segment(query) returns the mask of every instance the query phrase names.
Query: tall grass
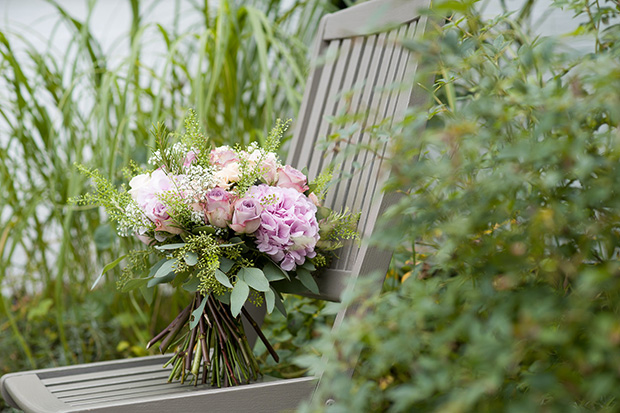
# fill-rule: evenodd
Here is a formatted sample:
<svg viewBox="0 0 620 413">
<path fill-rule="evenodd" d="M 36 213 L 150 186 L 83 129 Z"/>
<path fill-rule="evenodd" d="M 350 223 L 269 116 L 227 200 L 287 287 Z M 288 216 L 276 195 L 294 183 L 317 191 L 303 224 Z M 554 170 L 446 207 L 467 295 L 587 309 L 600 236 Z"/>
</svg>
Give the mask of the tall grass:
<svg viewBox="0 0 620 413">
<path fill-rule="evenodd" d="M 76 161 L 98 169 L 110 178 L 121 180 L 120 169 L 131 159 L 144 162 L 152 137 L 148 131 L 155 122 L 163 121 L 176 130 L 187 109 L 193 107 L 215 144 L 261 141 L 277 117 L 292 117 L 297 114 L 307 70 L 306 45 L 327 7 L 316 1 L 247 1 L 220 0 L 193 6 L 201 22 L 181 29 L 145 22 L 142 11 L 154 3 L 129 0 L 132 14 L 127 53 L 120 59 L 112 59 L 92 34 L 91 20 L 95 2 L 91 2 L 88 17 L 79 21 L 67 10 L 53 2 L 57 15 L 56 24 L 66 26 L 74 34 L 70 44 L 60 52 L 49 49 L 41 51 L 29 42 L 29 34 L 0 30 L 0 280 L 3 292 L 0 296 L 0 348 L 2 372 L 113 357 L 128 353 L 141 355 L 142 349 L 124 344 L 145 342 L 166 299 L 166 307 L 177 306 L 175 299 L 157 293 L 150 308 L 139 295 L 116 293 L 112 277 L 95 291 L 89 289 L 100 268 L 130 246 L 131 240 L 117 238 L 98 208 L 81 209 L 67 203 L 68 199 L 88 190 L 88 184 L 73 166 Z M 156 43 L 162 52 L 157 56 L 144 56 L 145 45 Z"/>
</svg>

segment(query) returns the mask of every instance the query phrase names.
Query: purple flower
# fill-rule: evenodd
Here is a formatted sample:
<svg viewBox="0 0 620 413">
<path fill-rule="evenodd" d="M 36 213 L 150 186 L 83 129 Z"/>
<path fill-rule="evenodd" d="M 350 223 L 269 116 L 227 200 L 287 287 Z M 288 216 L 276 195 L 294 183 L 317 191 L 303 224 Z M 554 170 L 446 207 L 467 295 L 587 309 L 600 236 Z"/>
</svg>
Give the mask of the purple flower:
<svg viewBox="0 0 620 413">
<path fill-rule="evenodd" d="M 232 217 L 233 209 L 232 200 L 233 202 L 233 196 L 222 188 L 216 187 L 208 192 L 206 198 L 206 209 L 205 214 L 210 224 L 222 228 L 226 228 Z"/>
<path fill-rule="evenodd" d="M 248 198 L 243 198 L 236 201 L 233 214 L 232 221 L 229 225 L 236 233 L 241 233 L 252 234 L 257 230 L 260 224 L 262 207 L 256 199 Z"/>
<path fill-rule="evenodd" d="M 303 264 L 306 258 L 313 258 L 316 254 L 314 248 L 319 238 L 319 227 L 316 218 L 317 207 L 303 194 L 292 188 L 272 187 L 265 185 L 253 186 L 247 191 L 246 196 L 258 200 L 263 207 L 260 217 L 260 224 L 255 234 L 258 250 L 271 256 L 285 270 L 290 271 L 295 269 L 297 265 Z"/>
</svg>

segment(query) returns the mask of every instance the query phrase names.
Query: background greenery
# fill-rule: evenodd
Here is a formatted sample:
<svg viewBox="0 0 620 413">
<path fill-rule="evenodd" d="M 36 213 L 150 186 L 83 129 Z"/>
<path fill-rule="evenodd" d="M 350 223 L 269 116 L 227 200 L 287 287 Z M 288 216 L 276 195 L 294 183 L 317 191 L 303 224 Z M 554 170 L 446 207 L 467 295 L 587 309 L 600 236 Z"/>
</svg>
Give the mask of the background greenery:
<svg viewBox="0 0 620 413">
<path fill-rule="evenodd" d="M 312 371 L 326 369 L 318 397 L 305 411 L 551 411 L 616 411 L 620 380 L 620 339 L 618 266 L 619 170 L 620 69 L 615 2 L 557 1 L 585 17 L 586 23 L 573 35 L 590 33 L 594 39 L 591 54 L 574 54 L 560 41 L 529 36 L 524 25 L 532 0 L 515 14 L 485 22 L 470 2 L 435 2 L 437 22 L 449 15 L 447 22 L 417 42 L 407 43 L 421 63 L 421 79 L 435 79 L 426 110 L 412 111 L 402 124 L 384 132 L 395 138 L 394 175 L 387 189 L 406 194 L 389 213 L 399 222 L 374 241 L 398 250 L 383 294 L 377 296 L 361 286 L 345 299 L 361 307 L 337 332 L 326 331 L 336 307 L 303 298 L 289 297 L 289 317 L 272 316 L 265 327 L 285 362 L 276 367 L 264 356 L 267 373 L 288 377 L 302 374 L 296 363 Z M 76 209 L 66 199 L 87 190 L 87 184 L 72 166 L 78 161 L 120 180 L 120 169 L 129 159 L 146 160 L 150 124 L 163 120 L 175 130 L 188 107 L 195 107 L 208 133 L 217 144 L 260 140 L 276 118 L 296 116 L 308 67 L 305 51 L 322 14 L 335 8 L 332 4 L 312 1 L 220 1 L 194 7 L 202 22 L 188 27 L 165 27 L 146 22 L 141 11 L 147 1 L 128 0 L 132 11 L 128 53 L 121 59 L 112 59 L 91 34 L 92 13 L 83 21 L 74 19 L 69 11 L 57 6 L 57 22 L 73 31 L 73 41 L 63 53 L 36 50 L 26 33 L 0 32 L 0 207 L 0 328 L 0 373 L 25 369 L 145 354 L 142 344 L 184 299 L 160 290 L 149 307 L 142 296 L 116 292 L 113 273 L 95 291 L 89 291 L 98 269 L 131 246 L 130 241 L 117 238 L 98 209 Z M 158 41 L 165 52 L 154 59 L 143 56 L 146 42 Z M 334 395 L 338 403 L 326 407 L 323 402 Z"/>
<path fill-rule="evenodd" d="M 387 190 L 404 192 L 401 202 L 390 210 L 390 230 L 381 232 L 374 241 L 385 246 L 406 245 L 398 255 L 404 267 L 395 273 L 405 280 L 400 288 L 376 297 L 363 284 L 349 301 L 360 307 L 336 332 L 327 332 L 314 344 L 330 361 L 307 356 L 299 360 L 315 370 L 325 369 L 317 400 L 302 411 L 479 412 L 557 412 L 618 411 L 620 392 L 620 196 L 620 59 L 617 2 L 558 1 L 587 19 L 575 34 L 589 34 L 593 40 L 590 51 L 585 56 L 569 49 L 575 36 L 545 39 L 529 36 L 518 13 L 485 22 L 470 3 L 435 2 L 433 13 L 439 21 L 448 16 L 442 29 L 431 30 L 422 40 L 407 44 L 421 64 L 421 79 L 435 78 L 426 110 L 413 110 L 403 123 L 385 133 L 394 138 L 395 149 L 390 159 L 394 173 Z M 337 401 L 328 406 L 323 403 L 331 397 Z"/>
<path fill-rule="evenodd" d="M 132 240 L 118 238 L 98 208 L 77 208 L 66 201 L 71 197 L 89 190 L 89 184 L 72 165 L 77 162 L 99 170 L 113 180 L 122 181 L 121 169 L 131 158 L 144 163 L 153 138 L 150 132 L 152 125 L 163 120 L 171 129 L 179 129 L 188 108 L 194 108 L 214 144 L 243 144 L 262 139 L 278 118 L 292 118 L 297 114 L 309 66 L 305 52 L 322 15 L 339 7 L 327 1 L 237 1 L 187 2 L 197 23 L 187 26 L 176 23 L 170 27 L 148 22 L 143 15 L 156 1 L 127 0 L 132 12 L 125 53 L 120 56 L 104 49 L 92 33 L 96 1 L 90 1 L 86 19 L 76 19 L 71 11 L 50 0 L 55 9 L 55 26 L 68 28 L 72 39 L 68 47 L 56 47 L 59 30 L 54 30 L 43 51 L 32 42 L 35 32 L 0 30 L 0 286 L 0 375 L 12 371 L 147 354 L 143 344 L 185 300 L 169 291 L 157 291 L 150 307 L 140 294 L 117 292 L 113 272 L 93 292 L 89 289 L 101 268 L 131 246 Z M 155 56 L 145 53 L 155 45 L 162 52 Z M 183 16 L 174 16 L 175 23 Z"/>
</svg>

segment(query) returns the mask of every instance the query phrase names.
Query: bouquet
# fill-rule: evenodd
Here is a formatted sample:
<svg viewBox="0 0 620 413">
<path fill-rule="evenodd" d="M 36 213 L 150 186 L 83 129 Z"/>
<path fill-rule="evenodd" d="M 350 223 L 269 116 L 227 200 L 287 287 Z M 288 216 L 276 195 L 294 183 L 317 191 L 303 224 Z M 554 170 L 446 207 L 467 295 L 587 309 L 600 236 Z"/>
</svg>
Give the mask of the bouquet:
<svg viewBox="0 0 620 413">
<path fill-rule="evenodd" d="M 78 165 L 79 169 L 93 180 L 94 192 L 75 199 L 79 205 L 94 204 L 103 206 L 109 218 L 116 222 L 119 236 L 136 236 L 145 246 L 120 257 L 105 267 L 100 277 L 123 260 L 127 262 L 118 283 L 123 292 L 138 288 L 152 288 L 165 282 L 189 292 L 187 307 L 147 344 L 147 348 L 158 342 L 161 353 L 171 349 L 175 352 L 167 364 L 172 365 L 169 381 L 176 380 L 207 383 L 218 387 L 236 385 L 256 379 L 260 373 L 258 364 L 246 337 L 240 316 L 247 319 L 276 361 L 278 356 L 243 305 L 248 301 L 265 306 L 268 313 L 277 308 L 283 312 L 282 297 L 277 285 L 283 281 L 299 283 L 313 293 L 319 292 L 311 273 L 325 266 L 344 240 L 356 237 L 357 215 L 344 211 L 333 211 L 320 205 L 332 176 L 328 170 L 309 183 L 304 173 L 280 162 L 276 152 L 289 122 L 278 121 L 262 146 L 252 144 L 246 148 L 223 146 L 213 148 L 201 132 L 194 113 L 190 111 L 185 121 L 185 134 L 171 134 L 159 124 L 154 131 L 156 145 L 148 162 L 151 168 L 145 169 L 134 163 L 125 171 L 129 183 L 118 188 L 97 171 Z"/>
</svg>

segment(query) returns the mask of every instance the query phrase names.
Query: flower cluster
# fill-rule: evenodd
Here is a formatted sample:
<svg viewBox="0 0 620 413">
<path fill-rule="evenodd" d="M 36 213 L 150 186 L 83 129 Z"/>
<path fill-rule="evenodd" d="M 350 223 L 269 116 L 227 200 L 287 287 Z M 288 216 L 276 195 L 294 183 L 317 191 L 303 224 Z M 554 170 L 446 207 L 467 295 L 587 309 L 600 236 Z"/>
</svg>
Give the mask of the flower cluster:
<svg viewBox="0 0 620 413">
<path fill-rule="evenodd" d="M 316 217 L 318 198 L 310 192 L 306 176 L 300 171 L 288 165 L 282 165 L 275 153 L 253 145 L 246 150 L 235 149 L 225 146 L 214 148 L 206 156 L 191 148 L 182 157 L 181 174 L 173 175 L 170 171 L 175 169 L 161 164 L 156 170 L 135 176 L 129 183 L 129 193 L 143 214 L 154 225 L 139 229 L 137 235 L 144 242 L 162 241 L 189 229 L 177 201 L 172 205 L 165 203 L 171 196 L 194 212 L 193 217 L 189 222 L 230 230 L 236 235 L 243 235 L 252 239 L 259 251 L 268 255 L 285 270 L 289 271 L 304 263 L 305 259 L 316 256 L 314 248 L 319 238 L 319 227 Z M 237 184 L 248 174 L 256 176 L 258 185 L 252 185 L 242 194 Z M 199 162 L 201 157 L 207 158 L 207 166 Z"/>
<path fill-rule="evenodd" d="M 252 144 L 246 148 L 223 146 L 213 148 L 201 133 L 194 113 L 190 112 L 186 122 L 186 132 L 173 144 L 170 138 L 176 137 L 159 124 L 155 133 L 156 146 L 148 162 L 152 169 L 145 170 L 134 164 L 127 173 L 128 185 L 119 189 L 101 174 L 81 166 L 77 167 L 94 181 L 96 192 L 77 198 L 79 204 L 98 204 L 104 206 L 110 218 L 117 222 L 119 235 L 134 235 L 147 246 L 144 250 L 130 252 L 120 285 L 126 290 L 168 283 L 194 293 L 192 301 L 165 330 L 155 336 L 146 347 L 160 341 L 160 349 L 163 353 L 171 346 L 180 330 L 188 327 L 182 343 L 169 363 L 174 366 L 169 379 L 184 379 L 189 370 L 197 383 L 201 361 L 203 384 L 209 376 L 213 386 L 236 385 L 258 375 L 258 365 L 250 352 L 239 316 L 251 317 L 242 310 L 248 300 L 256 304 L 264 303 L 268 312 L 284 309 L 281 292 L 286 291 L 289 281 L 318 295 L 321 291 L 310 272 L 327 264 L 328 252 L 335 250 L 355 233 L 356 217 L 346 211 L 337 212 L 320 205 L 331 176 L 327 170 L 310 183 L 303 172 L 279 161 L 276 151 L 288 123 L 277 122 L 262 146 Z M 277 362 L 277 355 L 263 335 L 259 335 Z M 102 275 L 122 261 L 121 257 L 105 267 Z M 156 256 L 160 260 L 150 266 L 145 262 Z M 201 351 L 214 357 L 203 357 Z"/>
</svg>

